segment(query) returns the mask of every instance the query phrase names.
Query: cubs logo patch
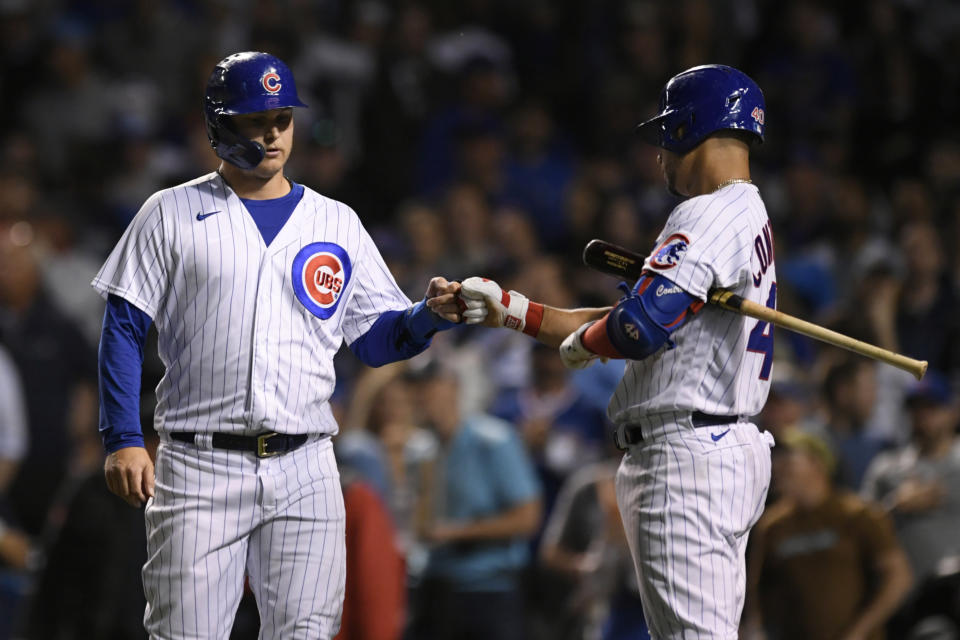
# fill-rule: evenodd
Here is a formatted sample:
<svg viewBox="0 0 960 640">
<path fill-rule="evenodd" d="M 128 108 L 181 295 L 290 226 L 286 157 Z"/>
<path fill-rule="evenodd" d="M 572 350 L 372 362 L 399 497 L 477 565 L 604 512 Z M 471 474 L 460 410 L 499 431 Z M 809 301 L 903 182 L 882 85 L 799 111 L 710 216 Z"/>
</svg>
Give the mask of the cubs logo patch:
<svg viewBox="0 0 960 640">
<path fill-rule="evenodd" d="M 337 244 L 325 242 L 316 242 L 303 247 L 294 257 L 291 274 L 293 289 L 298 300 L 314 315 L 325 320 L 335 313 L 341 297 L 347 286 L 351 275 L 351 264 L 348 253 Z"/>
<path fill-rule="evenodd" d="M 268 72 L 263 75 L 261 79 L 262 85 L 267 92 L 271 94 L 275 94 L 279 92 L 282 86 L 279 75 L 275 72 Z"/>
<path fill-rule="evenodd" d="M 682 234 L 677 233 L 670 236 L 657 248 L 651 257 L 649 266 L 658 269 L 669 269 L 675 267 L 680 261 L 687 250 L 690 243 L 689 239 Z"/>
</svg>

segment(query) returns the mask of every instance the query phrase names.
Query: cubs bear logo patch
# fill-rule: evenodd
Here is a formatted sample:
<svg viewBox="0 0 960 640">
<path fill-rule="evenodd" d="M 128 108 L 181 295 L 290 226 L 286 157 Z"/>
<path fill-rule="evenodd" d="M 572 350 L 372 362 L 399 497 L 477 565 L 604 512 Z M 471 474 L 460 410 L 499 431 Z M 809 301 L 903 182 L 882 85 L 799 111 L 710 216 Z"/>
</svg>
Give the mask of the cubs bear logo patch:
<svg viewBox="0 0 960 640">
<path fill-rule="evenodd" d="M 670 236 L 655 250 L 650 259 L 649 266 L 658 269 L 669 269 L 675 267 L 680 261 L 687 250 L 690 243 L 689 239 L 685 235 L 677 233 Z"/>
<path fill-rule="evenodd" d="M 351 264 L 348 253 L 337 244 L 325 242 L 316 242 L 303 247 L 295 256 L 292 265 L 291 277 L 295 295 L 308 311 L 322 319 L 327 319 L 335 313 L 342 295 L 348 284 L 351 274 Z"/>
</svg>

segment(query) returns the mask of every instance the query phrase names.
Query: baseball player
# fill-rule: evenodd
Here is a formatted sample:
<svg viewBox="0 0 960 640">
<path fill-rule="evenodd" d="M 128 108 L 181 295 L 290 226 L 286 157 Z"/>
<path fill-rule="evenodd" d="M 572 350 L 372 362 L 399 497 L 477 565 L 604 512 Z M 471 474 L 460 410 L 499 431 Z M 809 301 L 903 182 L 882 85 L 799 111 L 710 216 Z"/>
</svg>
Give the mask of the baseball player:
<svg viewBox="0 0 960 640">
<path fill-rule="evenodd" d="M 108 299 L 100 347 L 101 432 L 106 449 L 105 476 L 111 490 L 136 507 L 145 502 L 148 556 L 142 572 L 147 604 L 143 623 L 152 638 L 228 638 L 247 574 L 261 614 L 261 638 L 330 638 L 339 627 L 344 586 L 344 506 L 330 439 L 337 429 L 328 400 L 335 386 L 333 358 L 344 339 L 363 362 L 374 366 L 409 357 L 426 349 L 434 332 L 451 325 L 421 303 L 412 304 L 400 290 L 353 210 L 287 178 L 282 171 L 291 153 L 294 128 L 293 107 L 302 107 L 290 69 L 280 60 L 263 52 L 234 53 L 217 64 L 206 86 L 204 113 L 210 142 L 223 162 L 217 171 L 149 197 L 92 283 Z M 154 425 L 161 438 L 154 471 L 140 432 L 138 403 L 144 339 L 150 323 L 156 324 L 165 373 L 158 386 Z M 435 277 L 427 290 L 437 312 L 455 314 L 454 285 Z"/>
<path fill-rule="evenodd" d="M 654 639 L 736 639 L 745 589 L 744 553 L 749 531 L 761 514 L 769 482 L 771 436 L 750 422 L 766 401 L 772 364 L 773 335 L 769 325 L 705 304 L 709 290 L 721 286 L 758 303 L 775 307 L 776 289 L 772 230 L 758 190 L 749 179 L 749 147 L 764 134 L 764 99 L 758 86 L 742 72 L 726 66 L 710 65 L 691 68 L 669 80 L 660 97 L 660 113 L 637 129 L 644 140 L 660 147 L 659 162 L 669 191 L 688 198 L 674 209 L 644 265 L 644 275 L 613 308 L 564 310 L 547 307 L 478 277 L 462 282 L 465 321 L 520 330 L 558 348 L 567 367 L 582 368 L 597 358 L 622 358 L 630 361 L 608 408 L 619 446 L 627 450 L 616 475 L 617 499 L 640 583 L 644 608 Z"/>
</svg>

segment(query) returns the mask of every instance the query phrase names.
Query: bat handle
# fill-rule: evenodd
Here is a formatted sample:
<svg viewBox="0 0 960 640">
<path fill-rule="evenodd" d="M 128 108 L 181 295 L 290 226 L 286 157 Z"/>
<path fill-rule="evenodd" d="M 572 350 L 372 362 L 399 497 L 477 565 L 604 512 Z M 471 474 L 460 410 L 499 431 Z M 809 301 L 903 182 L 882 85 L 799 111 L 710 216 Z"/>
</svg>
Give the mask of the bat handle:
<svg viewBox="0 0 960 640">
<path fill-rule="evenodd" d="M 709 294 L 708 300 L 710 303 L 730 311 L 741 312 L 745 300 L 740 296 L 730 291 L 721 289 L 714 289 Z"/>
</svg>

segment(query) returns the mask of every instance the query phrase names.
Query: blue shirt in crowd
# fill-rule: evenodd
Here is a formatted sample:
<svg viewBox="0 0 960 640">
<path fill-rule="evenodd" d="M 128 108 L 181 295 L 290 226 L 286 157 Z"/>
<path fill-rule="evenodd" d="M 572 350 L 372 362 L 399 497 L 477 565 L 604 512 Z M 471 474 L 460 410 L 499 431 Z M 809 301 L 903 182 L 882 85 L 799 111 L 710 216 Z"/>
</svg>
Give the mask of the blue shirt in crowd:
<svg viewBox="0 0 960 640">
<path fill-rule="evenodd" d="M 493 517 L 521 504 L 539 497 L 540 491 L 533 466 L 514 428 L 508 423 L 486 415 L 475 415 L 464 419 L 444 452 L 441 468 L 442 482 L 439 518 L 451 522 L 466 522 Z M 432 550 L 426 571 L 426 576 L 443 579 L 460 591 L 504 591 L 516 588 L 519 571 L 528 563 L 528 545 L 526 540 L 518 538 L 514 540 L 473 542 L 468 544 L 446 544 Z"/>
</svg>

